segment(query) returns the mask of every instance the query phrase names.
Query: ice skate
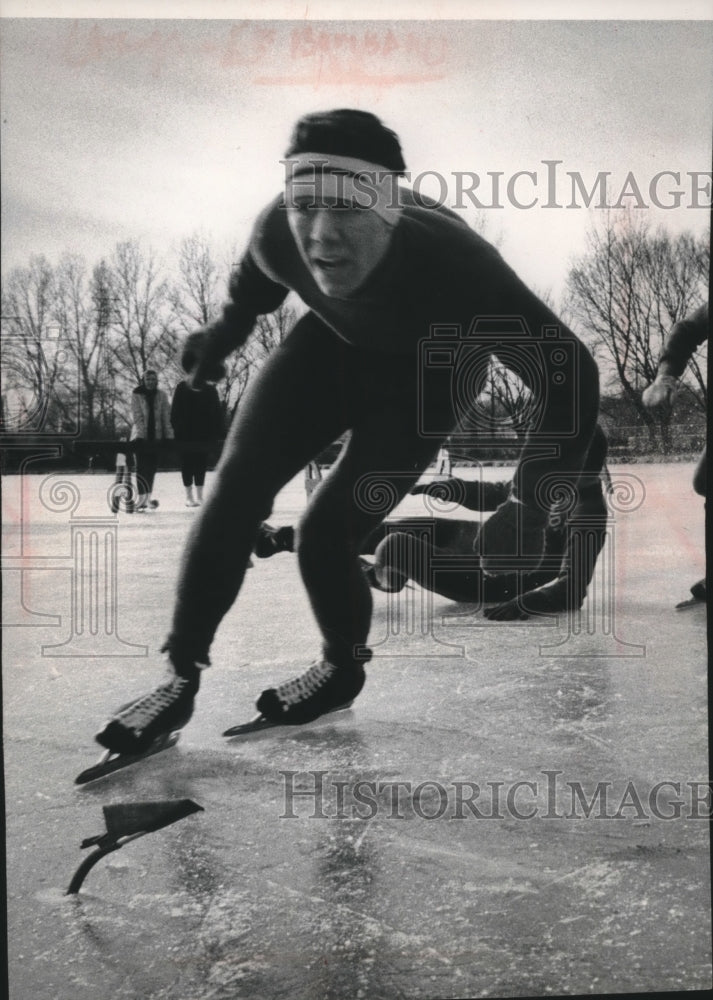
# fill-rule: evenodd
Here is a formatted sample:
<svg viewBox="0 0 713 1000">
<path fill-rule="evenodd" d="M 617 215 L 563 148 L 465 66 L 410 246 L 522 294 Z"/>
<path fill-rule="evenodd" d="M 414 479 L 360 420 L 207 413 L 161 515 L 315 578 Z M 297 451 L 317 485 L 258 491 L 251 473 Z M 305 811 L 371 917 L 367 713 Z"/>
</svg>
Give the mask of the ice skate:
<svg viewBox="0 0 713 1000">
<path fill-rule="evenodd" d="M 176 744 L 180 736 L 179 732 L 170 732 L 156 738 L 145 751 L 133 754 L 117 753 L 107 749 L 95 764 L 82 772 L 75 778 L 75 784 L 80 785 L 92 782 L 170 748 Z"/>
<path fill-rule="evenodd" d="M 675 610 L 683 610 L 699 606 L 707 603 L 707 589 L 705 580 L 700 580 L 690 588 L 691 597 L 679 603 L 675 606 Z"/>
<path fill-rule="evenodd" d="M 304 674 L 277 687 L 265 690 L 257 700 L 258 715 L 250 722 L 227 729 L 223 735 L 230 738 L 266 729 L 281 726 L 307 724 L 323 715 L 348 709 L 365 684 L 365 673 L 362 664 L 355 664 L 347 670 L 338 668 L 327 661 L 321 660 L 312 665 Z"/>
<path fill-rule="evenodd" d="M 141 760 L 174 745 L 178 738 L 178 731 L 185 726 L 192 716 L 195 696 L 199 686 L 199 666 L 191 665 L 183 670 L 184 677 L 172 669 L 169 678 L 154 690 L 120 707 L 94 738 L 107 751 L 96 765 L 84 772 L 76 779 L 76 783 L 85 783 Z"/>
<path fill-rule="evenodd" d="M 117 514 L 120 510 L 123 504 L 124 509 L 128 510 L 131 496 L 131 492 L 130 487 L 117 483 L 118 488 L 115 487 L 112 491 L 110 505 L 111 514 Z"/>
<path fill-rule="evenodd" d="M 254 554 L 261 559 L 268 558 L 280 552 L 286 551 L 294 552 L 294 527 L 288 526 L 274 527 L 264 521 L 259 527 L 258 534 L 254 547 Z"/>
<path fill-rule="evenodd" d="M 158 736 L 184 727 L 192 715 L 194 698 L 199 686 L 198 668 L 194 668 L 195 676 L 182 676 L 173 672 L 166 682 L 147 694 L 140 697 L 120 708 L 95 737 L 96 741 L 109 750 L 116 753 L 132 754 L 144 752 Z"/>
</svg>

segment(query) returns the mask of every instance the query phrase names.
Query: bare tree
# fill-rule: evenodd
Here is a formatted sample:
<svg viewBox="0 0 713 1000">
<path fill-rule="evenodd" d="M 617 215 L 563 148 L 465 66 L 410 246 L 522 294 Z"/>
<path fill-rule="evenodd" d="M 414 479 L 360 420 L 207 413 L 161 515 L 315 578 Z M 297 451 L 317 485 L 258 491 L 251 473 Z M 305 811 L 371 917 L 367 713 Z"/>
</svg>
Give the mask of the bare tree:
<svg viewBox="0 0 713 1000">
<path fill-rule="evenodd" d="M 259 370 L 270 353 L 283 342 L 294 324 L 297 313 L 295 305 L 286 300 L 273 313 L 259 316 L 252 334 L 244 346 L 237 352 L 226 360 L 227 375 L 224 383 L 224 399 L 227 413 L 232 415 L 238 407 L 250 380 Z"/>
<path fill-rule="evenodd" d="M 161 372 L 178 373 L 177 354 L 179 341 L 170 308 L 169 283 L 161 274 L 158 262 L 152 252 L 144 253 L 136 240 L 117 244 L 108 266 L 108 278 L 112 295 L 111 343 L 117 368 L 136 384 L 149 367 Z"/>
<path fill-rule="evenodd" d="M 527 418 L 532 398 L 532 392 L 517 375 L 493 356 L 490 361 L 486 395 L 489 399 L 492 429 L 511 430 L 519 437 L 526 431 Z"/>
<path fill-rule="evenodd" d="M 283 302 L 272 314 L 259 316 L 251 338 L 251 345 L 253 353 L 253 366 L 258 369 L 270 353 L 284 341 L 294 324 L 296 317 L 296 311 L 293 305 Z"/>
<path fill-rule="evenodd" d="M 85 260 L 66 253 L 55 270 L 44 257 L 32 257 L 28 267 L 13 270 L 4 283 L 2 295 L 3 333 L 2 367 L 3 385 L 3 419 L 5 427 L 22 425 L 23 431 L 65 427 L 81 403 L 81 433 L 86 437 L 121 435 L 130 424 L 130 393 L 147 368 L 156 368 L 169 383 L 182 377 L 180 362 L 182 335 L 214 321 L 222 310 L 229 266 L 218 264 L 206 239 L 196 234 L 182 242 L 178 262 L 179 277 L 169 281 L 152 252 L 145 253 L 135 239 L 117 245 L 109 259 L 102 259 L 89 274 Z M 251 379 L 274 348 L 283 342 L 300 312 L 300 303 L 290 296 L 273 314 L 260 316 L 245 345 L 226 359 L 226 376 L 219 386 L 226 417 L 234 413 Z"/>
<path fill-rule="evenodd" d="M 659 230 L 650 242 L 647 264 L 649 283 L 657 292 L 654 305 L 656 310 L 655 323 L 656 331 L 664 340 L 675 323 L 689 315 L 705 298 L 710 264 L 710 246 L 704 239 L 696 240 L 692 233 L 684 232 L 674 239 L 663 230 Z M 701 411 L 707 412 L 707 388 L 705 374 L 706 351 L 700 350 L 690 360 L 683 383 Z"/>
<path fill-rule="evenodd" d="M 573 315 L 583 324 L 585 337 L 593 337 L 609 364 L 613 379 L 634 408 L 656 445 L 658 431 L 665 451 L 670 445 L 671 411 L 650 412 L 641 403 L 641 392 L 654 379 L 663 344 L 674 323 L 691 313 L 704 297 L 708 270 L 708 251 L 705 242 L 686 232 L 674 237 L 661 228 L 652 233 L 647 223 L 628 212 L 608 214 L 603 224 L 593 226 L 589 233 L 587 251 L 576 261 L 568 276 L 568 289 Z M 704 406 L 705 388 L 699 367 L 695 365 L 691 390 Z"/>
<path fill-rule="evenodd" d="M 128 414 L 124 400 L 125 374 L 119 367 L 111 342 L 111 328 L 114 309 L 114 299 L 111 270 L 106 261 L 102 259 L 99 264 L 94 267 L 89 289 L 92 303 L 92 312 L 95 322 L 100 351 L 96 366 L 96 378 L 101 390 L 97 397 L 97 420 L 112 439 L 128 432 Z"/>
<path fill-rule="evenodd" d="M 3 419 L 6 429 L 54 433 L 58 430 L 67 429 L 72 421 L 76 422 L 77 388 L 53 312 L 56 289 L 55 272 L 44 256 L 32 256 L 27 268 L 14 268 L 3 285 L 2 296 L 3 337 L 2 360 Z"/>
<path fill-rule="evenodd" d="M 64 254 L 56 270 L 55 299 L 52 311 L 66 341 L 68 350 L 74 360 L 81 407 L 81 428 L 83 436 L 91 438 L 115 434 L 114 407 L 115 382 L 112 377 L 113 369 L 108 337 L 111 318 L 111 288 L 107 265 L 102 261 L 88 278 L 85 260 L 75 255 Z"/>
<path fill-rule="evenodd" d="M 168 293 L 174 328 L 181 334 L 188 334 L 219 318 L 224 304 L 230 266 L 219 264 L 206 236 L 195 234 L 182 241 L 179 252 L 179 279 L 172 284 Z M 296 316 L 296 306 L 289 302 L 284 303 L 272 314 L 259 316 L 254 329 L 245 345 L 225 358 L 226 375 L 220 382 L 218 388 L 226 418 L 232 416 L 240 402 L 252 377 L 259 369 L 270 352 L 282 342 L 294 323 Z M 234 260 L 240 255 L 234 247 L 228 258 Z"/>
<path fill-rule="evenodd" d="M 179 253 L 179 280 L 173 284 L 169 293 L 169 299 L 176 327 L 182 335 L 190 333 L 217 319 L 221 313 L 228 281 L 229 267 L 218 264 L 206 237 L 197 234 L 182 240 Z M 230 355 L 225 361 L 226 375 L 219 384 L 218 389 L 226 419 L 244 392 L 250 377 L 251 361 L 240 351 Z"/>
<path fill-rule="evenodd" d="M 179 280 L 170 288 L 169 299 L 174 318 L 179 329 L 188 334 L 217 318 L 222 304 L 223 290 L 226 284 L 226 276 L 216 262 L 207 239 L 199 234 L 195 234 L 181 241 L 179 253 Z"/>
</svg>

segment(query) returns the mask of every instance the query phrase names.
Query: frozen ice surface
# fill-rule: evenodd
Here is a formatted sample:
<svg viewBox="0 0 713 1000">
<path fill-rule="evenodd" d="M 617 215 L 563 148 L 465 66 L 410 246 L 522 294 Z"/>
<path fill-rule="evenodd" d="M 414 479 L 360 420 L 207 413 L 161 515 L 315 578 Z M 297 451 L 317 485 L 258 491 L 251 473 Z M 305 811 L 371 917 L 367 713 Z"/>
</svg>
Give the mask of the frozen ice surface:
<svg viewBox="0 0 713 1000">
<path fill-rule="evenodd" d="M 707 781 L 706 609 L 672 610 L 704 571 L 704 505 L 691 488 L 692 465 L 611 467 L 619 488 L 610 536 L 584 617 L 511 624 L 489 623 L 475 606 L 458 606 L 414 588 L 396 597 L 376 593 L 367 686 L 351 710 L 296 729 L 274 730 L 239 742 L 220 739 L 224 728 L 252 717 L 254 699 L 265 686 L 293 675 L 317 655 L 318 641 L 293 554 L 256 562 L 219 633 L 194 715 L 177 748 L 81 790 L 72 779 L 99 754 L 91 737 L 111 708 L 152 686 L 162 670 L 158 650 L 167 627 L 180 551 L 196 511 L 185 508 L 178 473 L 159 473 L 156 492 L 162 506 L 153 514 L 111 517 L 106 502 L 111 475 L 6 477 L 3 484 L 3 680 L 10 991 L 12 1000 L 126 998 L 193 1000 L 516 996 L 704 989 L 711 986 L 708 823 L 702 783 Z M 102 806 L 112 802 L 192 798 L 206 811 L 128 845 L 97 864 L 77 898 L 62 895 L 83 856 L 79 841 L 103 830 Z M 301 476 L 278 497 L 272 521 L 294 522 L 306 500 Z M 413 497 L 400 513 L 423 514 L 424 500 Z M 504 478 L 509 470 L 487 469 L 487 478 Z"/>
</svg>

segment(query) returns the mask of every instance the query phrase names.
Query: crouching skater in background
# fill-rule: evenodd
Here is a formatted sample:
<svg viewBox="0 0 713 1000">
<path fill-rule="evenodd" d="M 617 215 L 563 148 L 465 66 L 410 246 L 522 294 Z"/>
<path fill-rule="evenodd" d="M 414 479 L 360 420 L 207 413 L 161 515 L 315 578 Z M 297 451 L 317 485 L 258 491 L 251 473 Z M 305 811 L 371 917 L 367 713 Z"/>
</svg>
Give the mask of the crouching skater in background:
<svg viewBox="0 0 713 1000">
<path fill-rule="evenodd" d="M 533 615 L 575 611 L 582 607 L 595 570 L 597 560 L 606 539 L 607 507 L 604 490 L 608 477 L 605 464 L 607 449 L 606 437 L 598 425 L 569 508 L 561 511 L 555 506 L 551 511 L 546 525 L 544 554 L 539 568 L 491 575 L 482 571 L 477 557 L 480 522 L 472 519 L 432 518 L 397 520 L 383 526 L 370 540 L 374 561 L 365 565 L 366 576 L 376 589 L 392 592 L 401 590 L 410 579 L 427 589 L 453 601 L 486 605 L 485 616 L 493 620 L 523 620 Z M 507 499 L 511 486 L 510 481 L 468 481 L 452 477 L 440 483 L 419 484 L 411 491 L 454 500 L 466 509 L 479 512 L 492 511 Z"/>
<path fill-rule="evenodd" d="M 374 555 L 373 561 L 362 560 L 366 578 L 375 590 L 399 593 L 410 580 L 452 601 L 486 605 L 485 616 L 494 620 L 523 620 L 533 615 L 575 611 L 582 607 L 606 538 L 608 511 L 605 494 L 610 482 L 606 466 L 607 440 L 603 430 L 597 425 L 574 495 L 566 511 L 551 510 L 545 530 L 545 548 L 540 566 L 535 570 L 523 570 L 493 575 L 483 572 L 478 554 L 481 521 L 472 518 L 418 517 L 390 520 L 372 532 L 362 548 L 362 555 Z M 510 480 L 491 482 L 450 477 L 429 483 L 418 483 L 411 491 L 479 513 L 493 511 L 507 500 L 512 484 Z M 260 528 L 254 554 L 265 559 L 281 552 L 294 550 L 295 529 L 290 525 L 275 527 L 265 522 Z"/>
</svg>

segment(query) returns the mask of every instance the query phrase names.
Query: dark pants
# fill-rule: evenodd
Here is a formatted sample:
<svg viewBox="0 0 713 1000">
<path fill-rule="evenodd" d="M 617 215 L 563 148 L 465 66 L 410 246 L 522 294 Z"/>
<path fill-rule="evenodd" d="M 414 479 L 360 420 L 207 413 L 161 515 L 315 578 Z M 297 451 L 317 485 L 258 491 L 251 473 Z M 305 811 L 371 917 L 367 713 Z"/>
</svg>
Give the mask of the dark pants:
<svg viewBox="0 0 713 1000">
<path fill-rule="evenodd" d="M 133 512 L 134 506 L 134 499 L 132 478 L 133 464 L 130 456 L 126 466 L 117 467 L 115 475 L 114 486 L 111 492 L 110 508 L 113 513 L 117 513 L 121 508 L 129 512 Z M 117 487 L 123 487 L 123 489 L 117 489 Z"/>
<path fill-rule="evenodd" d="M 208 456 L 206 452 L 198 451 L 192 451 L 189 449 L 183 452 L 181 459 L 181 473 L 183 486 L 187 488 L 193 485 L 200 486 L 204 486 L 207 466 L 207 462 Z"/>
<path fill-rule="evenodd" d="M 369 538 L 362 551 L 371 555 L 385 539 L 389 539 L 384 555 L 388 564 L 422 587 L 456 602 L 479 603 L 482 595 L 483 574 L 476 548 L 476 542 L 480 527 L 480 521 L 425 517 L 414 517 L 390 522 L 379 527 Z M 501 588 L 510 597 L 514 591 L 510 573 L 507 585 Z M 504 577 L 498 577 L 499 584 L 504 582 Z"/>
<path fill-rule="evenodd" d="M 361 351 L 347 345 L 312 314 L 306 314 L 268 359 L 245 395 L 229 433 L 210 496 L 192 530 L 182 561 L 171 633 L 167 645 L 173 656 L 205 662 L 216 628 L 238 595 L 260 523 L 269 517 L 276 494 L 317 455 L 349 429 L 349 438 L 330 474 L 312 496 L 297 528 L 296 545 L 301 573 L 322 635 L 324 657 L 336 665 L 350 665 L 368 638 L 373 601 L 357 557 L 365 540 L 409 491 L 436 454 L 440 444 L 455 424 L 449 390 L 419 383 L 418 356 L 400 357 Z M 424 427 L 444 428 L 442 438 L 419 434 L 419 406 Z"/>
<path fill-rule="evenodd" d="M 368 539 L 362 550 L 364 554 L 373 554 L 384 539 L 389 538 L 383 557 L 388 564 L 422 587 L 450 600 L 461 603 L 492 603 L 511 599 L 519 592 L 540 586 L 556 577 L 561 565 L 563 547 L 553 547 L 543 558 L 543 567 L 535 572 L 527 571 L 513 572 L 490 577 L 484 574 L 480 564 L 477 541 L 481 521 L 431 517 L 415 517 L 392 521 L 379 527 Z"/>
<path fill-rule="evenodd" d="M 156 446 L 151 444 L 145 443 L 136 451 L 136 466 L 137 488 L 139 495 L 152 493 L 156 473 L 158 466 L 158 451 Z"/>
</svg>

